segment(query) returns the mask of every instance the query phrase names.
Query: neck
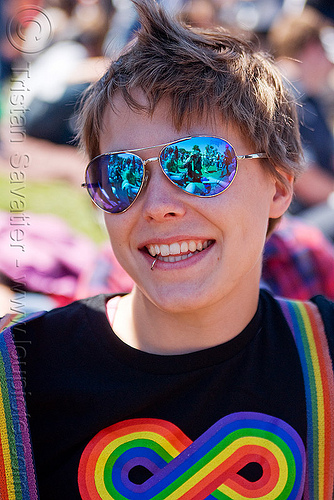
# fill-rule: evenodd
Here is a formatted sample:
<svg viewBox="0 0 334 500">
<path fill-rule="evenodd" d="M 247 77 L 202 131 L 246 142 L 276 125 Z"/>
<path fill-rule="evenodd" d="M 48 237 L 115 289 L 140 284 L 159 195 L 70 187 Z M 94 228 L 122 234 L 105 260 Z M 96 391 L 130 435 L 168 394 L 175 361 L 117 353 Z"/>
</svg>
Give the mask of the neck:
<svg viewBox="0 0 334 500">
<path fill-rule="evenodd" d="M 218 301 L 202 309 L 179 313 L 172 313 L 159 308 L 143 295 L 139 289 L 135 287 L 132 293 L 121 299 L 114 321 L 114 331 L 125 343 L 137 349 L 154 354 L 180 354 L 192 352 L 208 348 L 229 341 L 240 333 L 251 320 L 255 313 L 258 305 L 259 283 L 252 287 L 248 286 L 244 293 L 232 293 L 222 301 Z"/>
</svg>

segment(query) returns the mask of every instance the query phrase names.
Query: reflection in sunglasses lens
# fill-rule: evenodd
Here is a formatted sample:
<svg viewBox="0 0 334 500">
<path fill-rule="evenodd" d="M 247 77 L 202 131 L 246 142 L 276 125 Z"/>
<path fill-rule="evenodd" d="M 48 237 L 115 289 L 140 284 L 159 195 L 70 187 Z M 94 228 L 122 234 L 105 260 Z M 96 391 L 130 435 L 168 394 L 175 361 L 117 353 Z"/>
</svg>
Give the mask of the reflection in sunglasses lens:
<svg viewBox="0 0 334 500">
<path fill-rule="evenodd" d="M 123 154 L 104 155 L 96 159 L 87 170 L 87 179 L 88 189 L 94 202 L 101 208 L 111 213 L 121 212 L 130 206 L 136 198 L 142 182 L 143 172 L 143 166 L 139 157 L 129 153 L 121 153 Z"/>
<path fill-rule="evenodd" d="M 236 157 L 232 146 L 228 143 L 218 138 L 208 137 L 195 137 L 166 146 L 161 153 L 161 162 L 163 170 L 172 181 L 174 183 L 187 192 L 202 196 L 212 196 L 221 193 L 230 185 L 236 174 Z"/>
</svg>

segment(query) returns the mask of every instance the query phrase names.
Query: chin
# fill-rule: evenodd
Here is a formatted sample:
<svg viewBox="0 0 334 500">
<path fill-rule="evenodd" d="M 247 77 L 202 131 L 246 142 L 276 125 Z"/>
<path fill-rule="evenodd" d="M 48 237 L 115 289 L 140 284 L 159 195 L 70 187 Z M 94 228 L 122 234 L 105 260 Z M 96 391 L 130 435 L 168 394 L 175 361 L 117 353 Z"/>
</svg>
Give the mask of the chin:
<svg viewBox="0 0 334 500">
<path fill-rule="evenodd" d="M 186 291 L 178 289 L 174 289 L 177 287 L 164 287 L 164 290 L 146 290 L 144 294 L 148 300 L 161 310 L 167 313 L 172 314 L 193 313 L 211 304 L 212 304 L 214 294 L 212 293 L 208 294 L 204 293 L 199 290 L 191 292 L 188 286 Z"/>
</svg>

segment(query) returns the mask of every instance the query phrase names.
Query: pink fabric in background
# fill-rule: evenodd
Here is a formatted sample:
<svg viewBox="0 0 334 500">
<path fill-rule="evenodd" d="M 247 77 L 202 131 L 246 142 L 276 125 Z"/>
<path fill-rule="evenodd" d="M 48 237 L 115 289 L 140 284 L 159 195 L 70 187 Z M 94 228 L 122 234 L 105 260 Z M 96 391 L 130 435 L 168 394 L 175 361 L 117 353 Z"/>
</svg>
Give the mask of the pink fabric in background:
<svg viewBox="0 0 334 500">
<path fill-rule="evenodd" d="M 51 215 L 29 214 L 29 220 L 25 214 L 11 214 L 0 212 L 0 271 L 13 280 L 22 282 L 28 290 L 49 295 L 58 295 L 73 298 L 76 294 L 79 275 L 86 269 L 91 269 L 97 255 L 97 250 L 94 244 L 87 238 L 77 234 L 60 219 Z"/>
<path fill-rule="evenodd" d="M 79 281 L 76 298 L 82 298 L 103 293 L 118 293 L 131 292 L 133 285 L 133 281 L 118 262 L 109 243 L 106 243 L 99 251 L 91 269 L 87 268 L 82 271 Z"/>
</svg>

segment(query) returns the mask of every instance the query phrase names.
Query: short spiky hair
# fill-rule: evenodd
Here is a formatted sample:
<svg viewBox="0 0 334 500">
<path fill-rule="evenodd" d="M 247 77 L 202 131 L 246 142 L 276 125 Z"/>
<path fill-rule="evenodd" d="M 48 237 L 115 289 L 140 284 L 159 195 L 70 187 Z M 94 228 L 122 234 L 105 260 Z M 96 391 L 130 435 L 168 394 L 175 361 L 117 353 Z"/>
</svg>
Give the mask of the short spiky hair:
<svg viewBox="0 0 334 500">
<path fill-rule="evenodd" d="M 153 0 L 132 0 L 138 12 L 141 26 L 134 39 L 125 49 L 122 55 L 112 63 L 103 77 L 89 88 L 80 116 L 80 139 L 89 156 L 93 157 L 99 154 L 99 139 L 104 111 L 108 105 L 113 105 L 113 97 L 116 91 L 120 91 L 128 105 L 133 109 L 145 111 L 152 115 L 160 99 L 169 99 L 171 106 L 171 118 L 176 129 L 195 121 L 198 116 L 209 116 L 212 109 L 220 110 L 222 119 L 237 126 L 257 151 L 266 152 L 271 160 L 265 162 L 272 173 L 279 178 L 279 169 L 297 176 L 301 167 L 301 149 L 298 126 L 294 102 L 270 56 L 258 51 L 248 42 L 221 29 L 206 31 L 190 28 L 173 19 Z M 137 88 L 144 90 L 148 103 L 146 107 L 135 100 L 132 90 Z"/>
</svg>

